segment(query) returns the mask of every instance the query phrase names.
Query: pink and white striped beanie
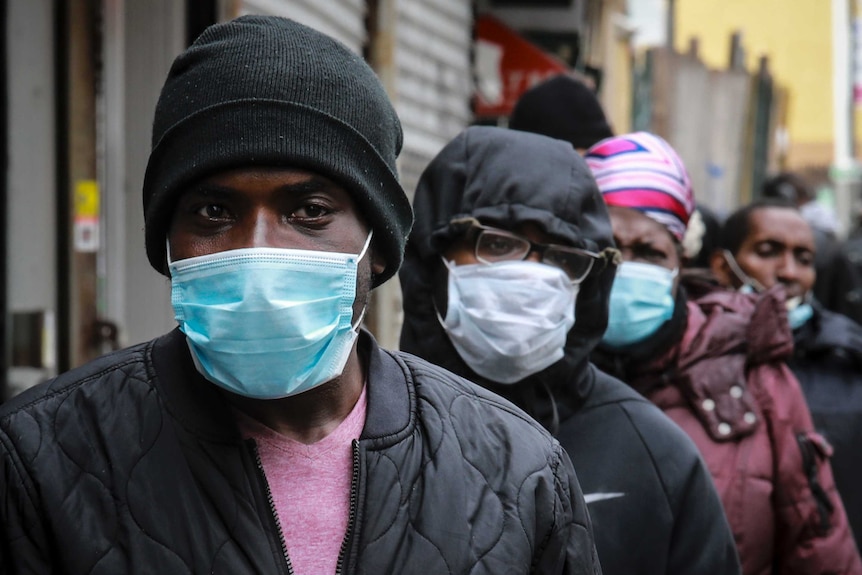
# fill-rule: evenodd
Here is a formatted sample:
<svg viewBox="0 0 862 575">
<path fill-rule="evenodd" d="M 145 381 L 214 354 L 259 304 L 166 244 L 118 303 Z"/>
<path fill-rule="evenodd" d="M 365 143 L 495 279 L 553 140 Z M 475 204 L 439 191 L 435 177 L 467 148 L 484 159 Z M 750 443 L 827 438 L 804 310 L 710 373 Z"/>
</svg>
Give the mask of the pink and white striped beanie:
<svg viewBox="0 0 862 575">
<path fill-rule="evenodd" d="M 635 209 L 665 226 L 681 242 L 695 205 L 690 179 L 682 160 L 666 141 L 655 135 L 644 131 L 603 139 L 588 150 L 584 158 L 591 169 L 607 205 Z"/>
</svg>

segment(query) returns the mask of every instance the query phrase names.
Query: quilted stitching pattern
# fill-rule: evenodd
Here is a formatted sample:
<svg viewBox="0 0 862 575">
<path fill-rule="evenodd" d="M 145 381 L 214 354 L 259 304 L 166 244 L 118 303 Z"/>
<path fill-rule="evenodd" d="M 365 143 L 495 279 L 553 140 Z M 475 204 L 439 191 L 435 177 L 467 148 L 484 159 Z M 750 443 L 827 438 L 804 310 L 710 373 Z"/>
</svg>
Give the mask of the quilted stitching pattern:
<svg viewBox="0 0 862 575">
<path fill-rule="evenodd" d="M 537 498 L 544 509 L 559 507 L 557 499 L 566 489 L 557 485 L 552 470 L 559 455 L 547 435 L 518 409 L 489 394 L 469 388 L 427 364 L 409 361 L 409 367 L 416 377 L 420 426 L 410 439 L 384 451 L 368 450 L 365 454 L 367 466 L 367 494 L 395 493 L 398 497 L 366 505 L 362 537 L 363 573 L 399 573 L 410 565 L 409 558 L 415 554 L 423 557 L 424 573 L 530 573 L 530 559 L 543 541 L 536 541 L 536 526 L 550 529 L 552 519 L 535 515 Z M 524 421 L 524 426 L 513 427 L 510 420 L 498 417 L 501 409 Z M 488 445 L 502 446 L 496 456 L 489 457 Z M 459 478 L 459 488 L 453 490 L 447 477 Z M 544 443 L 550 448 L 545 451 L 537 451 L 535 446 Z M 408 461 L 408 465 L 397 465 L 396 461 Z"/>
<path fill-rule="evenodd" d="M 170 415 L 152 382 L 143 346 L 60 377 L 51 386 L 3 407 L 0 435 L 3 450 L 0 471 L 5 497 L 0 501 L 5 541 L 14 541 L 18 573 L 45 573 L 51 561 L 73 574 L 160 573 L 283 573 L 284 565 L 249 451 L 241 442 L 226 443 L 198 437 Z M 569 490 L 578 487 L 556 476 L 562 455 L 558 444 L 515 407 L 424 362 L 409 361 L 408 380 L 416 379 L 416 422 L 402 437 L 363 440 L 356 538 L 346 572 L 363 574 L 398 573 L 528 573 L 545 548 L 553 549 L 552 563 L 558 563 L 565 546 L 576 546 L 585 556 L 583 562 L 563 568 L 565 573 L 583 573 L 593 557 L 584 510 L 568 507 Z M 0 548 L 0 569 L 10 572 L 10 547 Z M 491 454 L 489 445 L 501 447 Z"/>
</svg>

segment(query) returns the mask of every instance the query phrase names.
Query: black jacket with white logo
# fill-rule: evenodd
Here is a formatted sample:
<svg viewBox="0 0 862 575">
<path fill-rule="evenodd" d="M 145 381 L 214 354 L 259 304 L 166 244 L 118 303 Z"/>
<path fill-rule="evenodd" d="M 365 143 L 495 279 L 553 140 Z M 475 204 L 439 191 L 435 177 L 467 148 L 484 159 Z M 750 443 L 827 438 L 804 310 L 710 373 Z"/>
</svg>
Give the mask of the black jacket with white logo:
<svg viewBox="0 0 862 575">
<path fill-rule="evenodd" d="M 601 338 L 607 323 L 608 300 L 616 266 L 597 264 L 578 289 L 574 325 L 568 335 L 563 359 L 521 382 L 501 386 L 474 373 L 459 356 L 438 320 L 446 314 L 447 274 L 440 257 L 457 231 L 451 222 L 472 216 L 484 224 L 511 230 L 523 224 L 535 224 L 558 242 L 595 252 L 614 246 L 606 207 L 588 167 L 568 143 L 524 132 L 486 127 L 471 127 L 449 143 L 422 174 L 414 200 L 416 219 L 400 274 L 405 314 L 400 349 L 417 354 L 513 400 L 553 431 L 571 456 L 587 500 L 604 575 L 727 574 L 740 573 L 734 542 L 712 480 L 693 442 L 662 412 L 622 382 L 595 369 L 587 358 Z"/>
</svg>

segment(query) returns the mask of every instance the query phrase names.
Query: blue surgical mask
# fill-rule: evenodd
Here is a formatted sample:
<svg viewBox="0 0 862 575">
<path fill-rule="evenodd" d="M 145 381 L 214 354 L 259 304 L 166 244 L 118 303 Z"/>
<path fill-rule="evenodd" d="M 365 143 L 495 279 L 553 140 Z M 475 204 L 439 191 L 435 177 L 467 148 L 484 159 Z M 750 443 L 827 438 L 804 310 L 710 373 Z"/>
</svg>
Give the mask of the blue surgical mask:
<svg viewBox="0 0 862 575">
<path fill-rule="evenodd" d="M 176 319 L 185 335 L 196 367 L 208 380 L 236 394 L 257 399 L 276 399 L 300 394 L 337 377 L 342 373 L 356 338 L 359 321 L 352 323 L 358 262 L 365 254 L 371 239 L 370 233 L 361 254 L 267 248 L 245 248 L 169 262 L 172 286 L 172 303 Z"/>
<path fill-rule="evenodd" d="M 810 303 L 806 302 L 803 297 L 795 297 L 787 300 L 785 304 L 787 309 L 789 323 L 792 330 L 797 329 L 806 323 L 813 315 L 813 309 Z"/>
<path fill-rule="evenodd" d="M 672 317 L 675 304 L 672 289 L 677 270 L 669 270 L 660 266 L 635 262 L 623 262 L 618 268 L 611 291 L 608 326 L 602 340 L 608 347 L 622 347 L 648 339 L 667 321 Z"/>
</svg>

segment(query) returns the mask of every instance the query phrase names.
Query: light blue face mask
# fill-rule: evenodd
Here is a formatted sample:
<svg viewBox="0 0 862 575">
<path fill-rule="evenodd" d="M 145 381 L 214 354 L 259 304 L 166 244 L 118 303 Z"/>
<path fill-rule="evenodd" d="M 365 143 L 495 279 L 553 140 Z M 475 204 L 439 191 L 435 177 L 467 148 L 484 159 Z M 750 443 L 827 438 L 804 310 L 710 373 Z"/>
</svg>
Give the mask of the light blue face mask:
<svg viewBox="0 0 862 575">
<path fill-rule="evenodd" d="M 172 303 L 177 321 L 186 337 L 196 367 L 208 380 L 236 394 L 257 399 L 275 399 L 299 394 L 333 379 L 342 373 L 355 340 L 360 319 L 352 324 L 353 306 L 356 295 L 357 264 L 365 254 L 371 239 L 370 233 L 360 255 L 353 254 L 273 248 L 245 248 L 169 262 L 172 286 Z"/>
<path fill-rule="evenodd" d="M 792 330 L 796 330 L 807 322 L 813 315 L 813 309 L 811 305 L 801 297 L 796 297 L 786 300 L 786 305 L 788 316 L 788 321 Z"/>
<path fill-rule="evenodd" d="M 655 333 L 673 314 L 675 302 L 672 293 L 673 284 L 678 270 L 669 270 L 660 266 L 635 262 L 624 262 L 618 267 L 611 292 L 608 325 L 602 340 L 608 347 L 621 347 L 645 340 Z"/>
</svg>

